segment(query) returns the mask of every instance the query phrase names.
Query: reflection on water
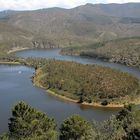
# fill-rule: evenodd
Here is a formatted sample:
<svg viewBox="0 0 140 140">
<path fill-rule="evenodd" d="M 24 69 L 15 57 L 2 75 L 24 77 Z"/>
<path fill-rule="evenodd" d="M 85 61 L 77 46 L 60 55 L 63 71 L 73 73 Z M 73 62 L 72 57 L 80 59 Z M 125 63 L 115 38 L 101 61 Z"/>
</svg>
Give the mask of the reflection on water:
<svg viewBox="0 0 140 140">
<path fill-rule="evenodd" d="M 87 106 L 80 104 L 79 104 L 81 109 L 84 110 L 90 109 L 94 109 L 95 110 L 96 109 L 107 112 L 108 111 L 118 111 L 122 109 L 119 107 L 114 108 L 108 107 L 102 107 L 96 106 L 92 106 L 88 105 L 90 106 L 86 105 Z"/>
</svg>

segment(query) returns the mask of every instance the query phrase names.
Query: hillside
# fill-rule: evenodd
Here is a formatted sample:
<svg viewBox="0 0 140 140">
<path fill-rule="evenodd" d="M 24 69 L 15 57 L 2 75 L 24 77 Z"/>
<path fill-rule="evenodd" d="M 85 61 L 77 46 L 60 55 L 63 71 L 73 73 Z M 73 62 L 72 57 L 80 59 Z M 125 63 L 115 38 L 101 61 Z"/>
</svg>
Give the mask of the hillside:
<svg viewBox="0 0 140 140">
<path fill-rule="evenodd" d="M 20 30 L 27 34 L 26 41 L 25 40 L 22 42 L 27 42 L 28 46 L 33 47 L 44 48 L 57 47 L 78 46 L 95 43 L 96 42 L 110 40 L 125 37 L 140 36 L 140 3 L 129 3 L 125 4 L 88 4 L 84 5 L 71 9 L 53 8 L 36 10 L 34 11 L 6 11 L 0 12 L 0 24 L 6 25 L 6 27 L 2 29 L 0 27 L 0 34 L 2 30 L 7 30 L 7 26 L 11 27 L 14 29 L 12 30 L 6 31 L 7 33 L 6 37 L 11 38 L 11 34 L 16 32 Z M 22 33 L 18 32 L 16 36 L 12 36 L 11 43 L 15 44 L 20 41 L 15 40 L 22 40 L 21 37 Z M 18 47 L 21 46 L 25 43 L 19 43 Z M 7 42 L 7 40 L 0 41 L 1 42 Z M 16 47 L 16 45 L 13 46 Z"/>
<path fill-rule="evenodd" d="M 17 28 L 4 22 L 0 22 L 0 59 L 4 59 L 6 57 L 10 58 L 11 56 L 10 54 L 8 57 L 7 52 L 10 50 L 16 48 L 24 48 L 26 47 L 31 48 L 32 44 L 32 42 L 33 34 L 27 31 L 25 31 L 19 28 Z"/>
<path fill-rule="evenodd" d="M 66 48 L 61 50 L 61 53 L 67 55 L 75 55 L 86 56 L 101 59 L 106 60 L 112 62 L 125 64 L 126 65 L 140 68 L 140 37 L 135 37 L 131 38 L 126 38 L 118 39 L 110 41 L 103 42 L 101 43 L 97 43 L 85 46 L 80 47 Z"/>
</svg>

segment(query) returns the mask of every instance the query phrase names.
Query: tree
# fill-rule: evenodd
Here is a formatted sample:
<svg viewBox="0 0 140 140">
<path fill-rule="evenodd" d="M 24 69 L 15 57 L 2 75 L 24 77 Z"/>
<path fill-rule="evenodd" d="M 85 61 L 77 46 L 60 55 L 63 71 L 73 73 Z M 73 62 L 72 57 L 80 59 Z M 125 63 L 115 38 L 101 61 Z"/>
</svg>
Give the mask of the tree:
<svg viewBox="0 0 140 140">
<path fill-rule="evenodd" d="M 0 140 L 10 140 L 9 133 L 5 133 L 1 135 L 0 136 Z"/>
<path fill-rule="evenodd" d="M 61 124 L 60 133 L 61 133 L 60 136 L 60 140 L 94 140 L 95 136 L 94 132 L 92 128 L 92 127 L 89 122 L 88 122 L 83 118 L 78 115 L 74 115 L 64 121 L 62 125 Z"/>
<path fill-rule="evenodd" d="M 96 134 L 96 139 L 99 140 L 123 140 L 124 136 L 126 135 L 125 131 L 122 126 L 121 122 L 116 119 L 116 116 L 112 116 L 111 118 L 107 120 L 102 122 L 98 122 L 94 121 L 93 123 L 94 127 L 93 128 Z"/>
<path fill-rule="evenodd" d="M 23 102 L 21 102 L 16 105 L 15 106 L 12 111 L 12 115 L 13 115 L 10 119 L 9 128 L 9 132 L 10 138 L 21 140 L 31 140 L 35 139 L 42 140 L 56 140 L 57 138 L 57 132 L 55 131 L 56 125 L 54 119 L 47 117 L 48 116 L 44 113 L 37 111 L 29 105 Z"/>
<path fill-rule="evenodd" d="M 122 125 L 125 131 L 126 135 L 124 138 L 124 140 L 139 140 L 140 138 L 140 110 L 136 109 L 137 108 L 133 105 L 131 104 L 126 106 L 125 105 L 124 109 L 121 110 L 117 116 L 118 121 L 121 121 L 122 123 Z"/>
<path fill-rule="evenodd" d="M 101 104 L 101 105 L 106 106 L 108 105 L 108 101 L 106 100 L 104 100 Z"/>
</svg>

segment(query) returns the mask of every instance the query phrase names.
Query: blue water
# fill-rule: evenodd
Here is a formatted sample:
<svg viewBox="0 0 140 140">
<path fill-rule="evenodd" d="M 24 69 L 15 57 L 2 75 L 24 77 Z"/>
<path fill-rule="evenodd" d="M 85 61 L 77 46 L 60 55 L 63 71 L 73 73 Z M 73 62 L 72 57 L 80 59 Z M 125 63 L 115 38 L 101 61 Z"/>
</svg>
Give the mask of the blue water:
<svg viewBox="0 0 140 140">
<path fill-rule="evenodd" d="M 89 107 L 81 106 L 78 104 L 73 103 L 62 100 L 56 97 L 50 95 L 43 90 L 32 85 L 31 78 L 34 72 L 34 69 L 29 67 L 22 66 L 16 65 L 0 65 L 0 134 L 7 131 L 8 129 L 8 120 L 11 115 L 11 110 L 14 105 L 18 102 L 20 101 L 24 101 L 31 105 L 37 109 L 44 112 L 50 116 L 53 116 L 56 120 L 58 124 L 62 123 L 62 121 L 68 117 L 73 114 L 79 114 L 84 117 L 90 121 L 94 119 L 99 121 L 104 120 L 108 118 L 113 114 L 117 113 L 119 109 L 106 109 L 93 107 Z M 116 64 L 105 62 L 104 62 L 94 59 L 78 57 L 68 56 L 63 56 L 59 54 L 60 49 L 49 49 L 47 50 L 28 50 L 20 52 L 17 53 L 17 56 L 26 58 L 29 57 L 40 57 L 52 59 L 53 58 L 61 60 L 70 61 L 74 61 L 85 64 L 95 64 L 109 67 L 117 69 L 122 71 L 131 73 L 132 74 L 138 78 L 140 78 L 140 71 L 137 69 L 124 66 L 120 64 Z"/>
<path fill-rule="evenodd" d="M 95 64 L 108 67 L 113 68 L 119 70 L 123 72 L 126 72 L 131 74 L 136 77 L 140 79 L 140 70 L 136 68 L 129 67 L 121 64 L 106 62 L 96 59 L 84 57 L 76 56 L 72 56 L 62 55 L 58 52 L 60 52 L 60 49 L 49 49 L 45 50 L 42 49 L 38 50 L 27 50 L 19 52 L 16 53 L 17 56 L 25 58 L 31 57 L 35 58 L 42 57 L 40 58 L 54 59 L 68 61 L 72 61 L 84 64 Z"/>
</svg>

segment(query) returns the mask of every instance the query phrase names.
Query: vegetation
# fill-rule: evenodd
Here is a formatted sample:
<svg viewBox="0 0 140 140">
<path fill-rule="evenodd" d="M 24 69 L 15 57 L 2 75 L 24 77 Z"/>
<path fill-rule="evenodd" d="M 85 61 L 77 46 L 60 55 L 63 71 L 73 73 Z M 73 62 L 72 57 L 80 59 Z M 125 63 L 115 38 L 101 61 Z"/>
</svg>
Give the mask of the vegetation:
<svg viewBox="0 0 140 140">
<path fill-rule="evenodd" d="M 79 48 L 82 50 L 75 49 L 75 47 L 72 48 L 72 55 L 76 50 L 77 52 L 76 54 L 83 52 L 82 55 L 94 56 L 109 57 L 110 60 L 114 62 L 118 62 L 130 65 L 139 66 L 139 47 L 133 47 L 133 50 L 130 43 L 127 49 L 127 44 L 129 44 L 129 40 L 121 44 L 126 44 L 124 49 L 116 47 L 111 48 L 118 48 L 116 52 L 112 49 L 108 56 L 108 49 L 105 44 L 105 49 L 99 49 L 95 49 L 96 47 L 102 48 L 103 43 L 98 43 L 120 38 L 129 37 L 139 36 L 140 30 L 140 21 L 139 3 L 134 4 L 128 3 L 129 4 L 117 5 L 116 4 L 110 5 L 101 5 L 103 4 L 96 5 L 88 4 L 68 10 L 67 9 L 57 8 L 43 9 L 32 11 L 6 11 L 0 12 L 0 59 L 6 56 L 8 51 L 10 50 L 26 48 L 57 48 L 77 46 L 87 46 Z M 93 48 L 96 50 L 96 54 L 87 52 L 88 51 L 93 51 Z M 117 43 L 115 42 L 111 44 L 113 46 Z M 136 42 L 134 46 L 140 46 L 137 44 Z M 53 20 L 50 20 L 50 16 Z M 107 42 L 107 46 L 109 45 Z M 125 54 L 124 56 L 121 54 Z"/>
<path fill-rule="evenodd" d="M 0 12 L 0 62 L 18 62 L 25 65 L 32 66 L 37 70 L 33 80 L 35 84 L 51 90 L 60 95 L 76 100 L 80 103 L 86 102 L 91 103 L 99 103 L 105 106 L 111 103 L 117 104 L 123 104 L 127 102 L 135 102 L 136 97 L 139 100 L 140 86 L 138 79 L 127 74 L 107 68 L 96 66 L 77 64 L 79 63 L 57 61 L 53 60 L 35 59 L 30 58 L 25 60 L 17 57 L 12 54 L 7 54 L 11 50 L 22 49 L 26 47 L 29 48 L 44 48 L 65 47 L 70 46 L 70 48 L 61 50 L 63 54 L 74 55 L 88 56 L 96 58 L 105 59 L 109 61 L 125 64 L 131 66 L 140 67 L 140 38 L 132 36 L 138 36 L 140 32 L 139 4 L 109 5 L 96 5 L 88 4 L 84 6 L 77 7 L 71 10 L 56 8 L 33 11 L 20 12 L 16 11 Z M 87 121 L 78 115 L 71 116 L 63 122 L 60 128 L 60 139 L 63 140 L 112 140 L 140 140 L 140 111 L 131 106 L 127 106 L 115 116 L 108 120 L 100 123 L 94 121 L 93 126 Z M 54 140 L 58 139 L 58 133 L 56 130 L 56 124 L 54 119 L 48 117 L 46 114 L 36 110 L 30 106 L 22 102 L 21 102 L 12 109 L 12 116 L 9 121 L 9 132 L 4 134 L 0 139 L 5 140 Z M 131 38 L 120 39 L 118 38 L 129 37 Z"/>
<path fill-rule="evenodd" d="M 126 106 L 115 116 L 112 116 L 109 120 L 102 122 L 93 122 L 94 126 L 93 128 L 97 135 L 96 138 L 100 140 L 139 140 L 140 138 L 140 129 L 139 125 L 140 121 L 138 116 L 140 116 L 140 111 L 135 108 L 134 106 L 130 105 Z"/>
<path fill-rule="evenodd" d="M 117 120 L 116 117 L 117 116 L 113 116 L 108 120 L 106 120 L 102 122 L 98 122 L 94 121 L 93 124 L 93 129 L 95 133 L 96 131 L 96 139 L 99 140 L 97 139 L 102 140 L 123 140 L 126 135 L 126 133 L 124 129 L 123 130 L 122 122 Z"/>
<path fill-rule="evenodd" d="M 76 55 L 85 56 L 96 58 L 111 61 L 109 62 L 121 63 L 126 65 L 140 68 L 140 37 L 134 37 L 132 38 L 128 38 L 120 39 L 109 41 L 107 41 L 103 43 L 98 43 L 88 46 L 78 47 L 70 48 L 66 48 L 61 51 L 62 54 L 72 55 Z"/>
<path fill-rule="evenodd" d="M 0 42 L 9 48 L 17 47 L 40 48 L 46 48 L 63 47 L 92 44 L 92 43 L 120 38 L 125 37 L 129 37 L 138 36 L 140 31 L 140 16 L 139 3 L 127 3 L 129 4 L 117 5 L 119 4 L 107 5 L 109 4 L 103 5 L 102 4 L 96 5 L 88 4 L 71 9 L 67 10 L 68 9 L 56 8 L 43 9 L 32 11 L 6 11 L 0 12 Z"/>
<path fill-rule="evenodd" d="M 2 44 L 0 44 L 0 62 L 15 62 L 19 59 L 13 54 L 8 54 L 8 50 L 11 49 L 7 46 Z"/>
<path fill-rule="evenodd" d="M 121 19 L 120 22 L 125 24 L 134 23 L 139 24 L 140 22 L 140 18 L 138 17 L 139 18 L 129 17 L 125 17 Z"/>
<path fill-rule="evenodd" d="M 64 121 L 62 125 L 61 124 L 60 132 L 61 132 L 60 136 L 60 140 L 94 140 L 95 136 L 93 129 L 92 130 L 92 125 L 83 118 L 78 115 L 74 115 Z"/>
<path fill-rule="evenodd" d="M 15 106 L 12 111 L 12 117 L 10 118 L 9 127 L 9 133 L 4 135 L 3 138 L 9 137 L 10 140 L 45 140 L 56 140 L 57 136 L 57 133 L 55 129 L 56 128 L 56 124 L 54 120 L 54 119 L 47 117 L 44 113 L 37 111 L 33 108 L 27 104 L 23 103 L 25 102 L 21 102 L 16 105 Z"/>
<path fill-rule="evenodd" d="M 98 122 L 94 121 L 91 123 L 85 120 L 85 119 L 78 115 L 74 115 L 68 118 L 61 124 L 60 128 L 60 132 L 59 139 L 62 140 L 139 140 L 140 138 L 140 110 L 136 109 L 136 107 L 132 105 L 128 105 L 123 108 L 116 116 L 112 116 L 111 118 L 107 120 L 102 122 Z M 27 104 L 23 102 L 21 102 L 16 105 L 12 111 L 12 118 L 10 118 L 9 127 L 9 132 L 6 133 L 1 136 L 1 140 L 57 140 L 58 138 L 58 133 L 55 129 L 56 125 L 54 121 L 54 119 L 50 118 L 43 113 L 36 110 Z"/>
<path fill-rule="evenodd" d="M 108 68 L 95 65 L 84 65 L 77 63 L 71 62 L 67 62 L 52 60 L 47 60 L 43 67 L 37 69 L 36 73 L 33 79 L 33 82 L 38 86 L 44 87 L 46 89 L 50 89 L 60 95 L 65 96 L 69 98 L 77 100 L 80 102 L 86 102 L 90 103 L 95 102 L 103 104 L 101 105 L 106 105 L 110 103 L 119 103 L 121 104 L 129 102 L 134 101 L 136 97 L 139 98 L 140 88 L 139 80 L 132 76 L 128 74 L 115 70 Z"/>
<path fill-rule="evenodd" d="M 88 51 L 88 52 L 91 51 L 92 51 L 97 48 L 104 46 L 105 43 L 101 42 L 98 42 L 98 43 L 82 46 L 73 46 L 61 49 L 61 52 L 60 53 L 64 55 L 73 55 L 78 56 L 83 54 L 81 53 L 84 53 Z M 97 56 L 98 55 L 94 56 L 97 57 Z"/>
</svg>

